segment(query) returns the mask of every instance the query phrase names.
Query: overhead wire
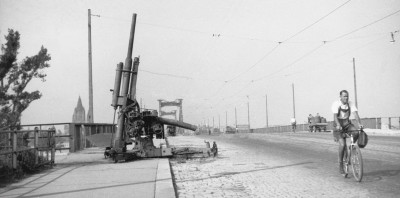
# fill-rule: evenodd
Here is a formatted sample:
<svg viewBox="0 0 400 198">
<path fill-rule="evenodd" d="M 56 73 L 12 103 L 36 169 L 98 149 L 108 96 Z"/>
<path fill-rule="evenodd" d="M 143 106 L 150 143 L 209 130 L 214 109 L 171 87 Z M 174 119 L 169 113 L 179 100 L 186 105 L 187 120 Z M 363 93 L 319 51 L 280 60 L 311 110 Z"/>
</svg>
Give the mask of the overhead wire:
<svg viewBox="0 0 400 198">
<path fill-rule="evenodd" d="M 191 80 L 194 78 L 186 76 L 173 75 L 175 74 L 161 73 L 156 72 L 140 69 L 139 70 L 139 71 L 148 73 L 156 75 L 165 76 L 167 76 L 177 78 L 181 78 Z"/>
<path fill-rule="evenodd" d="M 242 72 L 238 75 L 226 81 L 227 82 L 233 81 L 234 80 L 238 78 L 252 69 L 256 66 L 262 61 L 270 55 L 279 47 L 280 43 L 279 43 L 276 45 L 263 56 L 257 61 L 243 72 Z"/>
<path fill-rule="evenodd" d="M 294 62 L 286 66 L 274 73 L 260 78 L 252 81 L 258 81 L 275 74 L 291 66 L 307 56 L 310 55 L 321 47 L 326 43 L 329 42 L 333 42 L 339 40 L 339 39 L 354 33 L 358 31 L 374 24 L 387 18 L 396 14 L 400 12 L 400 10 L 398 10 L 394 12 L 370 23 L 361 27 L 358 28 L 352 31 L 339 36 L 332 40 L 328 41 L 323 41 L 323 44 L 307 53 L 298 59 Z"/>
<path fill-rule="evenodd" d="M 339 9 L 350 2 L 352 0 L 349 0 L 345 2 L 344 3 L 337 7 L 333 10 L 317 20 L 311 24 L 307 26 L 301 30 L 296 33 L 285 40 L 282 42 L 285 42 L 295 37 L 306 30 L 310 28 L 314 25 L 321 21 Z"/>
<path fill-rule="evenodd" d="M 257 61 L 247 69 L 236 76 L 229 80 L 227 82 L 232 81 L 236 79 L 246 73 L 252 69 L 262 61 L 274 52 L 280 45 L 281 44 L 286 42 L 300 34 L 306 30 L 310 28 L 330 15 L 345 5 L 351 1 L 352 0 L 348 0 L 331 11 L 320 18 L 304 28 L 294 34 L 288 38 L 280 42 L 277 42 L 278 44 L 264 55 Z"/>
<path fill-rule="evenodd" d="M 327 65 L 327 62 L 333 59 L 337 59 L 350 53 L 351 52 L 356 51 L 363 48 L 368 46 L 378 41 L 383 39 L 384 37 L 382 34 L 378 39 L 372 40 L 372 41 L 365 44 L 352 49 L 340 54 L 322 62 L 315 64 L 320 66 L 325 65 Z M 302 71 L 296 72 L 289 74 L 284 75 L 286 76 L 290 76 L 300 74 L 306 72 L 308 72 L 308 70 L 303 69 Z M 336 62 L 330 62 L 329 66 Z M 319 70 L 324 69 L 326 69 L 321 67 Z M 324 62 L 326 63 L 323 63 Z"/>
<path fill-rule="evenodd" d="M 325 44 L 329 42 L 331 42 L 330 43 L 338 40 L 344 37 L 354 33 L 358 31 L 374 24 L 383 20 L 400 12 L 400 10 L 398 10 L 394 12 L 370 23 L 366 25 L 360 27 L 352 31 L 341 35 L 332 40 L 328 41 L 323 41 L 323 44 L 316 48 L 308 52 L 299 59 L 292 63 L 286 66 L 274 73 L 260 78 L 252 81 L 258 81 L 265 78 L 280 72 L 281 71 L 291 66 L 307 56 L 310 55 L 321 47 Z"/>
<path fill-rule="evenodd" d="M 323 43 L 321 44 L 309 51 L 305 53 L 305 54 L 298 58 L 294 61 L 289 64 L 288 64 L 285 66 L 276 71 L 271 74 L 258 78 L 254 80 L 251 81 L 256 82 L 268 77 L 272 76 L 292 66 L 308 56 L 312 54 L 323 46 L 324 46 L 325 43 Z"/>
<path fill-rule="evenodd" d="M 330 42 L 338 40 L 349 35 L 359 31 L 360 30 L 370 26 L 383 20 L 400 12 L 400 9 L 396 11 L 391 13 L 390 14 L 383 17 L 370 23 L 355 29 L 349 32 L 336 37 L 334 39 L 330 40 Z"/>
</svg>

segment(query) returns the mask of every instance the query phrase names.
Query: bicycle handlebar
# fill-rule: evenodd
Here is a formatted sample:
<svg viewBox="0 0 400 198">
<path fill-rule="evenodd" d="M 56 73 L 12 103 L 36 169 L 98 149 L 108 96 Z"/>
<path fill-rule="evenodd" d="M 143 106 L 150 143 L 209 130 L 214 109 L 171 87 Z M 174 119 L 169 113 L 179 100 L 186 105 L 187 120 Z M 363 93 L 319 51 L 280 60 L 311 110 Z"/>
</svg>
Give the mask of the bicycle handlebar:
<svg viewBox="0 0 400 198">
<path fill-rule="evenodd" d="M 340 130 L 339 132 L 343 133 L 354 132 L 359 132 L 363 131 L 363 129 L 360 129 L 356 130 L 345 130 L 347 131 Z"/>
</svg>

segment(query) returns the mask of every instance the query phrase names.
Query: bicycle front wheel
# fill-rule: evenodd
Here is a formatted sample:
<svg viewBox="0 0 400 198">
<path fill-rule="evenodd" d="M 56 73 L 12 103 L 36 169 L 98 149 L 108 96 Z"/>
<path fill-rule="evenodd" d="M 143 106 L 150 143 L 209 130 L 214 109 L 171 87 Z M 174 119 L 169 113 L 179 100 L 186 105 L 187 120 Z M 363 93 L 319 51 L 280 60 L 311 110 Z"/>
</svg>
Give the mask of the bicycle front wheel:
<svg viewBox="0 0 400 198">
<path fill-rule="evenodd" d="M 344 172 L 343 176 L 346 178 L 348 175 L 348 171 L 350 163 L 350 161 L 348 157 L 349 153 L 347 148 L 345 146 L 344 150 L 345 149 L 343 160 L 344 160 L 343 163 L 343 168 Z"/>
<path fill-rule="evenodd" d="M 353 175 L 358 182 L 361 182 L 363 175 L 363 162 L 360 148 L 357 146 L 353 146 L 351 153 L 351 163 L 353 171 Z"/>
</svg>

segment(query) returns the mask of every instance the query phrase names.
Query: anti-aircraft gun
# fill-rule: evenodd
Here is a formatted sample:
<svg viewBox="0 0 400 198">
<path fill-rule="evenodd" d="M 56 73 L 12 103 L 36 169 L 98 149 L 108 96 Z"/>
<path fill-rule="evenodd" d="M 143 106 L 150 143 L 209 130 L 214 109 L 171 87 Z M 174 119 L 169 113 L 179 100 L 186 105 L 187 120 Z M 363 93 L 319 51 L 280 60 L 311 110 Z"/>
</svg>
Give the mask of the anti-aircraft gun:
<svg viewBox="0 0 400 198">
<path fill-rule="evenodd" d="M 165 139 L 164 126 L 165 125 L 175 126 L 194 131 L 198 128 L 193 125 L 175 120 L 158 117 L 158 112 L 155 110 L 148 110 L 142 111 L 136 99 L 136 86 L 139 62 L 139 57 L 135 57 L 132 62 L 132 51 L 135 31 L 136 19 L 136 14 L 133 14 L 128 49 L 127 57 L 124 65 L 121 61 L 117 66 L 111 106 L 113 106 L 116 112 L 118 109 L 118 116 L 117 129 L 113 137 L 111 146 L 107 152 L 117 163 L 120 160 L 125 160 L 138 157 L 153 157 L 172 156 L 172 149 L 167 147 L 156 148 L 153 143 L 153 139 Z M 130 144 L 134 146 L 132 150 L 127 150 L 127 145 L 131 145 Z"/>
</svg>

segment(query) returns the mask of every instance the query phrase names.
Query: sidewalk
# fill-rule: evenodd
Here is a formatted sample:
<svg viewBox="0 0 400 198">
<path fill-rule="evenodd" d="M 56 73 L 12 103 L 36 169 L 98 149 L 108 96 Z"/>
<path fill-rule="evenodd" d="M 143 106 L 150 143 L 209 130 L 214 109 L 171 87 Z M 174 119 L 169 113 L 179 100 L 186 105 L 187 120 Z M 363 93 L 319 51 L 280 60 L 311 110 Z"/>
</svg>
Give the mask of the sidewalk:
<svg viewBox="0 0 400 198">
<path fill-rule="evenodd" d="M 8 198 L 15 197 L 97 197 L 129 197 L 152 198 L 171 198 L 175 196 L 169 163 L 169 159 L 165 158 L 159 158 L 145 159 L 128 162 L 113 163 L 110 159 L 104 159 L 103 152 L 103 148 L 91 148 L 81 152 L 75 153 L 56 159 L 57 166 L 40 174 L 36 174 L 19 182 L 0 190 L 0 197 Z"/>
</svg>

